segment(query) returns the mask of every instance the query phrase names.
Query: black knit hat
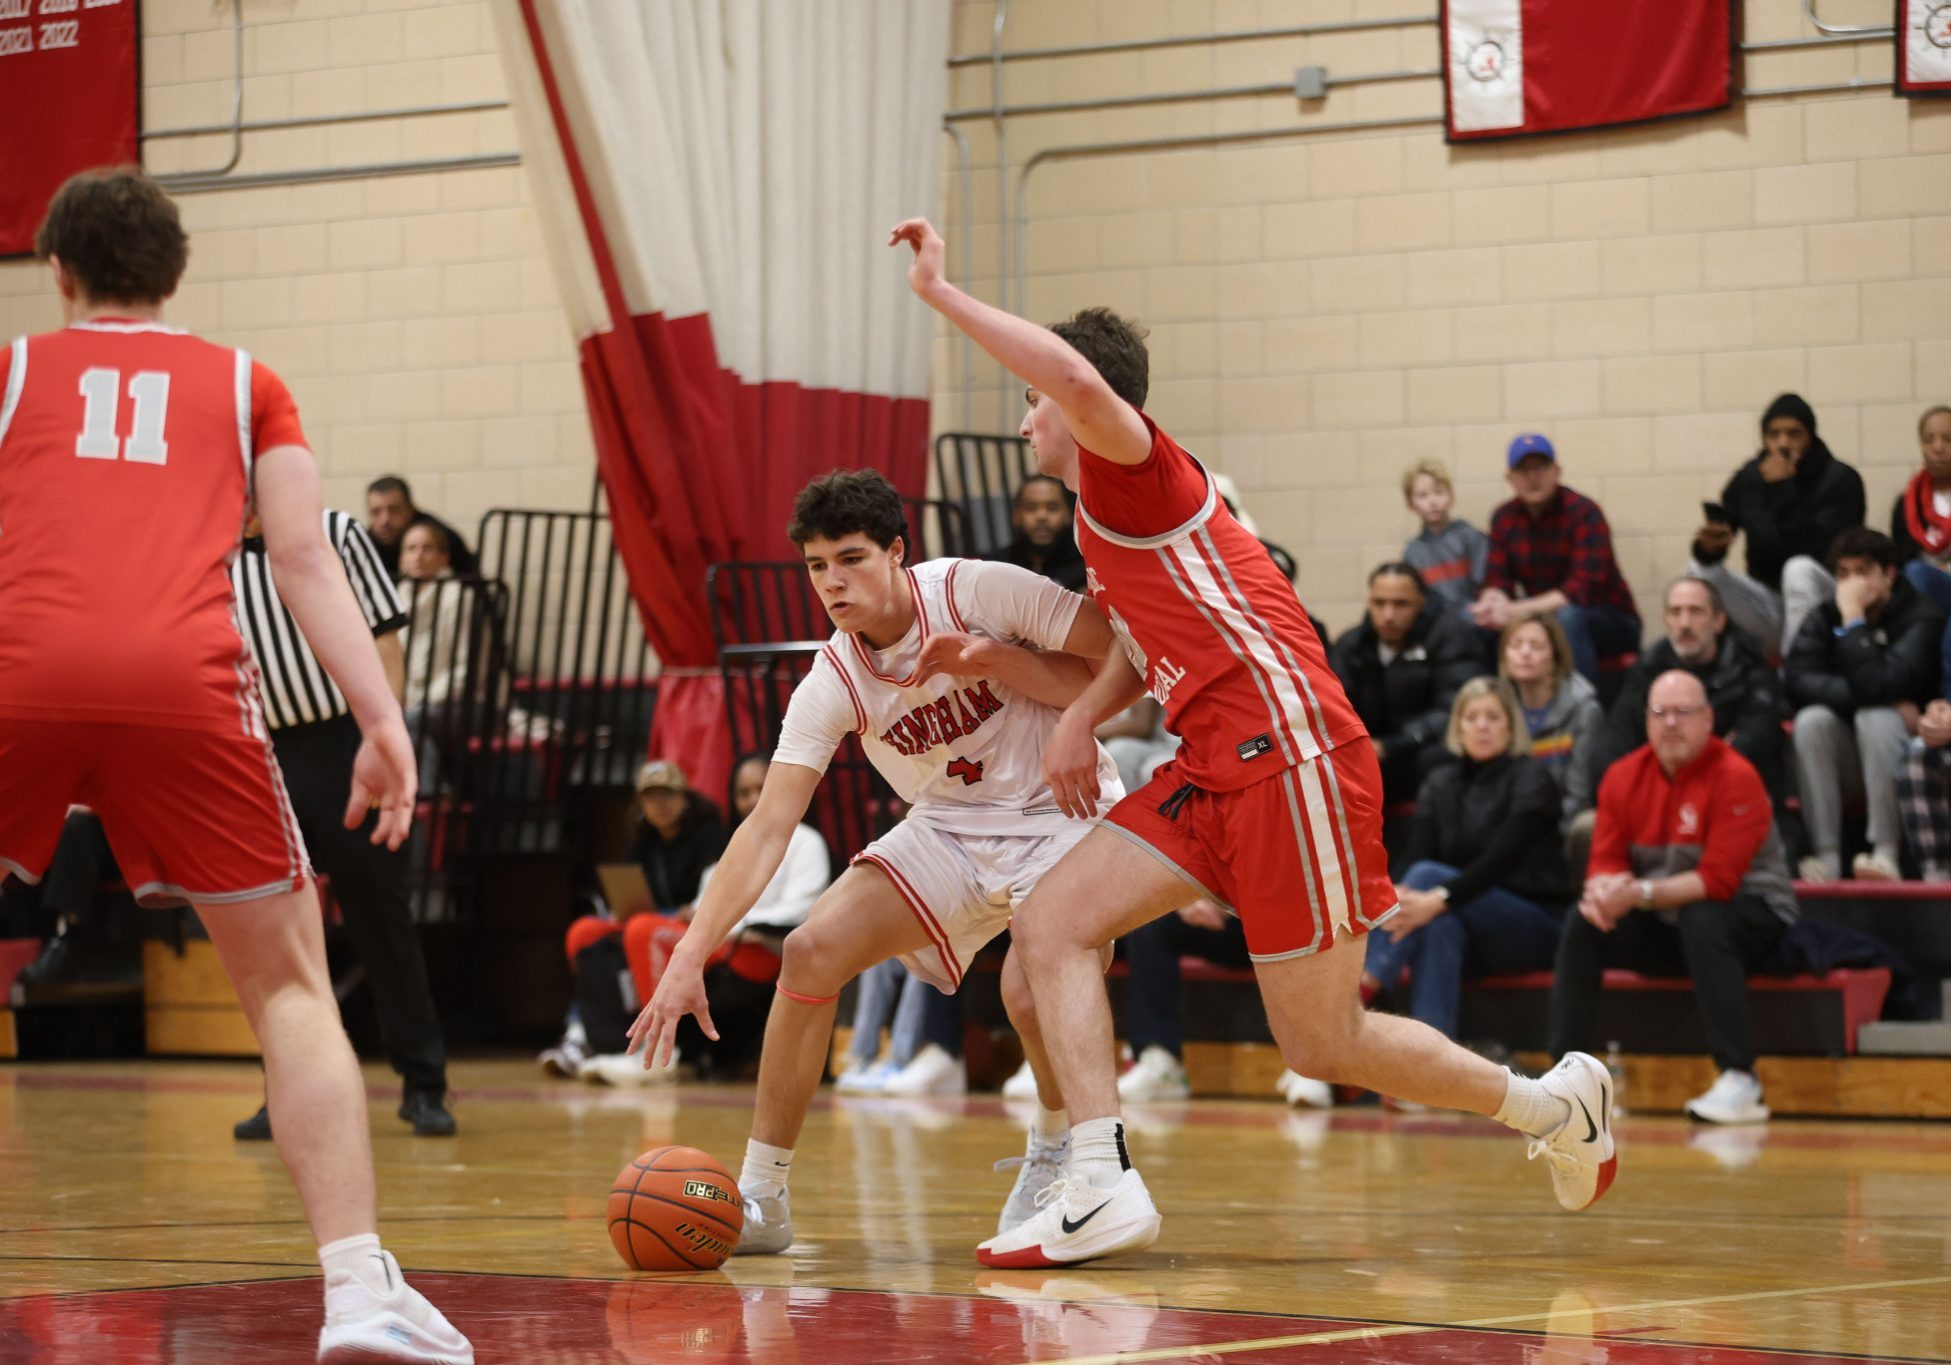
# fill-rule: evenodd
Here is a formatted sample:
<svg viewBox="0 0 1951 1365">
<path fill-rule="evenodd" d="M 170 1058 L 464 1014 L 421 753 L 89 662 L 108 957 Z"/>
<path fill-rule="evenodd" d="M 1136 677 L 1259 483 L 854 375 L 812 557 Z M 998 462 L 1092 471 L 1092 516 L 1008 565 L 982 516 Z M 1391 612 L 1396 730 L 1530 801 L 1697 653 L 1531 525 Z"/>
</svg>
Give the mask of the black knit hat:
<svg viewBox="0 0 1951 1365">
<path fill-rule="evenodd" d="M 1765 432 L 1769 424 L 1779 418 L 1791 418 L 1800 422 L 1813 438 L 1817 433 L 1817 420 L 1812 408 L 1799 394 L 1785 393 L 1775 399 L 1766 410 L 1761 420 L 1761 428 Z"/>
</svg>

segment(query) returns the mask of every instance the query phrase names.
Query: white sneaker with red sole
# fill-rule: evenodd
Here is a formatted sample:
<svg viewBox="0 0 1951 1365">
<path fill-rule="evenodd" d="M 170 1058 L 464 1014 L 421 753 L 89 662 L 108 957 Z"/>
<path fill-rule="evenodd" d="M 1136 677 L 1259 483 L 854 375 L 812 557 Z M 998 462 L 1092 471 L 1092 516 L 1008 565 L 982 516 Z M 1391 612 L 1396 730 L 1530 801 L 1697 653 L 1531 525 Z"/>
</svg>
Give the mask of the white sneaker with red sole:
<svg viewBox="0 0 1951 1365">
<path fill-rule="evenodd" d="M 1048 1186 L 1035 1199 L 1040 1210 L 1030 1219 L 981 1243 L 976 1252 L 979 1263 L 992 1268 L 1023 1268 L 1063 1266 L 1145 1249 L 1155 1241 L 1162 1221 L 1137 1170 L 1127 1168 L 1114 1185 L 1103 1189 L 1067 1177 Z"/>
<path fill-rule="evenodd" d="M 1616 1149 L 1611 1128 L 1612 1114 L 1611 1077 L 1603 1063 L 1588 1054 L 1572 1051 L 1539 1081 L 1547 1091 L 1566 1102 L 1570 1112 L 1568 1119 L 1549 1135 L 1532 1139 L 1527 1150 L 1529 1158 L 1547 1157 L 1555 1194 L 1561 1206 L 1570 1211 L 1584 1210 L 1604 1195 L 1616 1178 Z"/>
</svg>

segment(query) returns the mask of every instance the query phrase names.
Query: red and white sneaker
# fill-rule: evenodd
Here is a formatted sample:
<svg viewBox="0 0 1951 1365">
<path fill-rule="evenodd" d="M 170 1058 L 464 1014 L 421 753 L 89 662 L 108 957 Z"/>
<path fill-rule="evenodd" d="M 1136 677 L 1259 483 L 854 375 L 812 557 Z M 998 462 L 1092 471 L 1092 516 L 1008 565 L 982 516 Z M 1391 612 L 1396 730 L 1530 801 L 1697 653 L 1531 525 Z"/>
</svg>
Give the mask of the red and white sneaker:
<svg viewBox="0 0 1951 1365">
<path fill-rule="evenodd" d="M 1562 1207 L 1572 1211 L 1584 1210 L 1604 1195 L 1616 1177 L 1616 1150 L 1611 1128 L 1612 1108 L 1611 1077 L 1601 1061 L 1581 1052 L 1568 1053 L 1540 1082 L 1547 1091 L 1566 1102 L 1571 1115 L 1560 1127 L 1547 1136 L 1530 1140 L 1528 1158 L 1547 1157 L 1555 1194 Z"/>
<path fill-rule="evenodd" d="M 981 1243 L 976 1252 L 979 1263 L 992 1268 L 1050 1267 L 1074 1264 L 1122 1253 L 1143 1250 L 1155 1241 L 1162 1221 L 1137 1170 L 1127 1168 L 1113 1187 L 1099 1188 L 1066 1177 L 1047 1186 L 1035 1199 L 1040 1210 L 1031 1218 Z"/>
</svg>

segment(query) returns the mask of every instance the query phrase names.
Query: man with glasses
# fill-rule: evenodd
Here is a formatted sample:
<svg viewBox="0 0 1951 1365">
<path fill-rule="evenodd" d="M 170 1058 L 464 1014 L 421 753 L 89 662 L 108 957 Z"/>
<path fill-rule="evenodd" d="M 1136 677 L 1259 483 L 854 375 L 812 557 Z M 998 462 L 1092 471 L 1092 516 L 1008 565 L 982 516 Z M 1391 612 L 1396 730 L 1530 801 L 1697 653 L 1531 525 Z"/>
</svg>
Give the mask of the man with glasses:
<svg viewBox="0 0 1951 1365">
<path fill-rule="evenodd" d="M 1720 1073 L 1710 1090 L 1685 1105 L 1690 1116 L 1713 1123 L 1763 1123 L 1769 1116 L 1754 1069 L 1755 1052 L 1746 998 L 1746 977 L 1771 955 L 1797 912 L 1785 851 L 1774 825 L 1768 793 L 1753 766 L 1714 732 L 1714 715 L 1701 679 L 1678 668 L 1656 678 L 1648 695 L 1645 726 L 1648 743 L 1614 764 L 1601 784 L 1590 861 L 1577 914 L 1565 917 L 1550 1005 L 1550 1047 L 1555 1056 L 1586 1047 L 1593 1040 L 1603 971 L 1612 966 L 1660 976 L 1691 976 L 1710 1049 Z"/>
</svg>

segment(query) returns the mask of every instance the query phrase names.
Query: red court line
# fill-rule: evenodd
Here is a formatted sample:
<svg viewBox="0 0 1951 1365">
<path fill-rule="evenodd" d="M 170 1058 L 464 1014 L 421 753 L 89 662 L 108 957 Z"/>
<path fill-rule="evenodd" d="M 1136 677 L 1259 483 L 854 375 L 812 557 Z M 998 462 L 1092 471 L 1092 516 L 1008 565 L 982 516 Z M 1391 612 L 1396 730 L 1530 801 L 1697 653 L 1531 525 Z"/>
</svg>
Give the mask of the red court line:
<svg viewBox="0 0 1951 1365">
<path fill-rule="evenodd" d="M 1213 1358 L 1253 1365 L 1298 1359 L 1374 1362 L 1534 1362 L 1542 1349 L 1591 1352 L 1615 1365 L 1764 1365 L 1768 1362 L 1858 1362 L 1882 1358 L 1755 1350 L 1741 1347 L 1605 1339 L 1604 1346 L 1573 1336 L 1161 1307 L 1154 1295 L 1071 1274 L 1000 1272 L 979 1277 L 975 1294 L 907 1294 L 816 1288 L 735 1286 L 716 1274 L 597 1280 L 428 1272 L 411 1277 L 474 1342 L 481 1363 L 569 1358 L 624 1361 L 809 1362 L 837 1360 L 994 1363 L 1142 1352 L 1190 1353 L 1225 1344 L 1269 1343 Z M 58 1295 L 0 1302 L 0 1354 L 65 1365 L 69 1362 L 225 1361 L 308 1358 L 320 1323 L 320 1282 L 311 1278 Z M 1340 1339 L 1313 1345 L 1286 1340 L 1326 1334 Z"/>
</svg>

